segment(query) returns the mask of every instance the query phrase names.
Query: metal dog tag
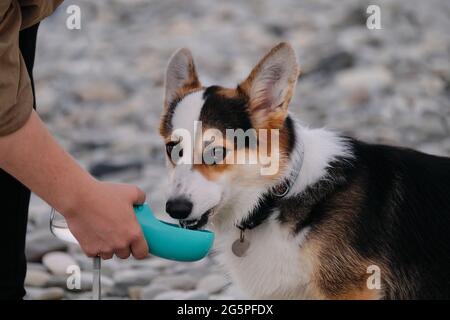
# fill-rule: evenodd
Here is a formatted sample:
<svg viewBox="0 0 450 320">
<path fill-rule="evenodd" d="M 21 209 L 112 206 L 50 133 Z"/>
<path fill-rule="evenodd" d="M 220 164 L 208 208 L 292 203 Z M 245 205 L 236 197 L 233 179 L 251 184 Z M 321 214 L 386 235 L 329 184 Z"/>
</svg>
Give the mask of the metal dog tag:
<svg viewBox="0 0 450 320">
<path fill-rule="evenodd" d="M 243 257 L 248 249 L 250 245 L 250 243 L 249 241 L 245 239 L 243 230 L 241 230 L 240 237 L 240 238 L 234 241 L 231 248 L 234 255 L 238 257 Z"/>
</svg>

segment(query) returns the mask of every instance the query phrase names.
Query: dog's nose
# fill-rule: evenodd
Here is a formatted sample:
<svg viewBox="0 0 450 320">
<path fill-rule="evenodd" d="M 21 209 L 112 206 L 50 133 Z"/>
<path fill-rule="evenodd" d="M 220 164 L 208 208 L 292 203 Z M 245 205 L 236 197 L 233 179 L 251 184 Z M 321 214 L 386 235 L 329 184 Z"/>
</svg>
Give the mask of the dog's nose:
<svg viewBox="0 0 450 320">
<path fill-rule="evenodd" d="M 172 199 L 167 201 L 166 204 L 166 211 L 172 218 L 177 219 L 184 219 L 188 217 L 192 210 L 193 205 L 192 202 L 184 198 L 179 198 L 177 199 Z"/>
</svg>

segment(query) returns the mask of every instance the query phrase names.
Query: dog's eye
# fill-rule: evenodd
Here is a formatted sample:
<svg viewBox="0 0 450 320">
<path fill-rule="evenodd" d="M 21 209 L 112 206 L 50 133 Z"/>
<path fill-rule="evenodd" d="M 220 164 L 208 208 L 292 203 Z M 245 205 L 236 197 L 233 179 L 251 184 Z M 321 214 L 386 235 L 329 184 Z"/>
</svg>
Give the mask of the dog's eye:
<svg viewBox="0 0 450 320">
<path fill-rule="evenodd" d="M 204 156 L 204 162 L 208 165 L 213 165 L 217 164 L 221 162 L 225 159 L 227 152 L 226 148 L 222 147 L 214 147 L 205 151 Z"/>
<path fill-rule="evenodd" d="M 166 152 L 169 158 L 172 162 L 177 163 L 179 159 L 183 157 L 183 150 L 180 143 L 178 142 L 170 142 L 166 144 Z"/>
</svg>

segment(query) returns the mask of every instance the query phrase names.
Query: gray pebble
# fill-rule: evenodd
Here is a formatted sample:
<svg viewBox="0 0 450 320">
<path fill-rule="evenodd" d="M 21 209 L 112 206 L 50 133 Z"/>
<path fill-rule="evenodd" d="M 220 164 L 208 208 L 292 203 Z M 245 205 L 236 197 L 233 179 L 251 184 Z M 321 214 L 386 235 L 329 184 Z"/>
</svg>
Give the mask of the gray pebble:
<svg viewBox="0 0 450 320">
<path fill-rule="evenodd" d="M 180 300 L 180 296 L 181 298 L 185 292 L 181 290 L 170 290 L 172 291 L 167 291 L 156 295 L 154 298 L 154 300 Z"/>
<path fill-rule="evenodd" d="M 173 289 L 188 290 L 194 289 L 196 287 L 197 281 L 194 279 L 188 274 L 181 274 L 179 275 L 168 275 L 160 276 L 155 279 L 154 279 L 152 283 L 157 284 L 162 284 L 168 286 L 168 287 Z"/>
<path fill-rule="evenodd" d="M 113 292 L 121 296 L 128 296 L 128 288 L 134 286 L 144 286 L 150 283 L 158 274 L 155 270 L 149 269 L 148 270 L 142 269 L 143 270 L 137 269 L 130 269 L 128 270 L 121 270 L 115 273 L 113 278 L 114 284 Z"/>
<path fill-rule="evenodd" d="M 229 282 L 223 275 L 217 274 L 211 274 L 206 276 L 199 281 L 197 285 L 197 289 L 203 290 L 211 294 L 217 293 L 224 289 L 229 283 Z"/>
<path fill-rule="evenodd" d="M 208 292 L 200 290 L 191 290 L 193 291 L 188 291 L 183 294 L 180 298 L 180 300 L 207 300 L 209 296 Z"/>
<path fill-rule="evenodd" d="M 141 296 L 141 299 L 146 300 L 152 300 L 158 295 L 170 290 L 170 288 L 163 284 L 153 283 L 143 288 Z"/>
<path fill-rule="evenodd" d="M 26 253 L 27 261 L 35 262 L 40 260 L 45 254 L 53 251 L 64 250 L 67 248 L 67 244 L 53 236 L 48 228 L 33 231 L 31 234 L 27 235 L 26 244 Z"/>
<path fill-rule="evenodd" d="M 133 286 L 128 288 L 128 295 L 131 300 L 141 300 L 142 296 L 142 287 L 140 286 Z"/>
<path fill-rule="evenodd" d="M 45 288 L 33 288 L 27 287 L 26 290 L 27 292 L 26 299 L 37 300 L 59 300 L 63 298 L 64 296 L 64 290 L 60 288 L 55 287 Z"/>
<path fill-rule="evenodd" d="M 64 252 L 51 252 L 44 255 L 42 259 L 42 262 L 52 274 L 57 275 L 66 275 L 69 267 L 73 266 L 77 266 L 77 263 L 73 257 L 68 254 Z"/>
<path fill-rule="evenodd" d="M 25 286 L 38 287 L 45 287 L 49 282 L 52 277 L 48 272 L 40 270 L 32 269 L 28 269 L 26 275 L 25 282 Z"/>
</svg>

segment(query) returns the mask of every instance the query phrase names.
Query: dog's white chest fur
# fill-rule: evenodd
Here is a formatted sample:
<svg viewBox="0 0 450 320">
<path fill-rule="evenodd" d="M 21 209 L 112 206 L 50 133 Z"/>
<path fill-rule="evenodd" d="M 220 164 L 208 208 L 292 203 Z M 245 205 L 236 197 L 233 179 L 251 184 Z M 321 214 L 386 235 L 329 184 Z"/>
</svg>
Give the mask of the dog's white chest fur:
<svg viewBox="0 0 450 320">
<path fill-rule="evenodd" d="M 308 231 L 306 230 L 295 236 L 291 236 L 288 229 L 283 227 L 277 222 L 272 219 L 254 229 L 245 231 L 245 237 L 250 242 L 250 246 L 244 257 L 236 257 L 231 250 L 232 243 L 240 237 L 238 228 L 234 232 L 218 233 L 217 238 L 217 248 L 220 262 L 225 265 L 226 270 L 230 272 L 234 282 L 246 293 L 253 298 L 313 298 L 309 284 L 313 268 L 310 254 L 306 255 L 302 246 Z"/>
</svg>

